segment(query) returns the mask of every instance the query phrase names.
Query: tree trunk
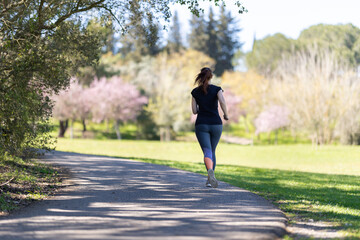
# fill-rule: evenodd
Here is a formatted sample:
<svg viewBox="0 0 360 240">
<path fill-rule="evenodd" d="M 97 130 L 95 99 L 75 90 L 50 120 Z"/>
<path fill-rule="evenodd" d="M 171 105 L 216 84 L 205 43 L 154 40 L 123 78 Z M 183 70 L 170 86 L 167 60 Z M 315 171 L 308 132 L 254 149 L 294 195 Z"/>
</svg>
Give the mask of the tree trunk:
<svg viewBox="0 0 360 240">
<path fill-rule="evenodd" d="M 82 121 L 83 127 L 83 132 L 86 132 L 87 131 L 86 127 L 86 123 L 84 118 Z"/>
<path fill-rule="evenodd" d="M 275 130 L 275 135 L 274 144 L 277 145 L 278 141 L 278 130 Z"/>
<path fill-rule="evenodd" d="M 121 135 L 119 127 L 119 120 L 115 120 L 114 125 L 117 137 L 118 140 L 121 140 Z"/>
<path fill-rule="evenodd" d="M 60 119 L 59 123 L 60 121 L 60 125 L 58 137 L 59 137 L 63 138 L 68 127 L 68 120 L 62 121 Z"/>
<path fill-rule="evenodd" d="M 73 126 L 74 120 L 71 120 L 70 129 L 70 139 L 73 139 Z"/>
<path fill-rule="evenodd" d="M 160 141 L 171 141 L 171 128 L 168 126 L 164 126 L 166 127 L 160 127 Z"/>
<path fill-rule="evenodd" d="M 355 136 L 356 141 L 355 139 L 355 145 L 360 145 L 360 135 L 357 133 Z"/>
</svg>

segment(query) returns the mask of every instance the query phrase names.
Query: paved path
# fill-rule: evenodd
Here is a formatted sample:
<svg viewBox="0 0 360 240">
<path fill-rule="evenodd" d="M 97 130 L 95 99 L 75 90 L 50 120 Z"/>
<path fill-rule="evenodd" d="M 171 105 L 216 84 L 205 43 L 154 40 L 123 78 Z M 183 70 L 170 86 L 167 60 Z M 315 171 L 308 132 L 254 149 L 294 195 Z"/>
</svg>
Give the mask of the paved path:
<svg viewBox="0 0 360 240">
<path fill-rule="evenodd" d="M 45 157 L 51 161 L 71 169 L 73 174 L 72 187 L 49 199 L 35 204 L 9 216 L 0 218 L 0 240 L 15 239 L 97 239 L 101 240 L 112 239 L 176 239 L 187 239 L 191 240 L 204 239 L 277 239 L 285 233 L 285 217 L 279 210 L 257 195 L 221 182 L 217 189 L 207 188 L 204 185 L 207 177 L 196 174 L 161 166 L 122 159 L 60 152 L 56 152 Z"/>
</svg>

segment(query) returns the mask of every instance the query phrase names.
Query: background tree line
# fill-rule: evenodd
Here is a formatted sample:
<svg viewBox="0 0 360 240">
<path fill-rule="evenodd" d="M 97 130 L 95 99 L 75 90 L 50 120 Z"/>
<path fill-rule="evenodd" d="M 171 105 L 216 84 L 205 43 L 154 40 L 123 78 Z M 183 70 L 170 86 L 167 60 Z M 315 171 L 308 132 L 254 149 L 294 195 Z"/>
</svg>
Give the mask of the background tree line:
<svg viewBox="0 0 360 240">
<path fill-rule="evenodd" d="M 193 85 L 194 76 L 203 65 L 219 67 L 217 69 L 233 68 L 231 62 L 233 54 L 240 45 L 235 39 L 236 33 L 233 19 L 228 11 L 222 6 L 219 13 L 219 21 L 215 21 L 212 9 L 210 9 L 209 24 L 215 28 L 216 32 L 208 39 L 215 42 L 217 46 L 222 46 L 221 42 L 228 41 L 225 50 L 219 52 L 230 55 L 228 57 L 221 56 L 218 62 L 205 54 L 218 50 L 186 48 L 181 36 L 181 30 L 177 12 L 174 13 L 166 41 L 162 41 L 160 37 L 160 26 L 150 17 L 139 12 L 139 6 L 135 5 L 129 9 L 131 15 L 127 34 L 116 38 L 111 28 L 112 23 L 108 21 L 104 24 L 98 24 L 107 19 L 92 19 L 86 28 L 102 34 L 102 38 L 111 40 L 104 43 L 104 50 L 99 66 L 80 68 L 76 77 L 83 86 L 85 92 L 98 78 L 109 79 L 113 76 L 120 76 L 125 82 L 137 87 L 149 101 L 137 118 L 131 119 L 137 124 L 139 132 L 138 137 L 143 138 L 169 140 L 175 136 L 177 132 L 191 130 L 190 118 L 192 114 L 188 111 L 189 93 Z M 94 119 L 89 114 L 87 118 L 82 118 L 80 113 L 84 111 L 75 111 L 79 115 L 75 117 L 64 118 L 65 114 L 56 114 L 62 111 L 56 111 L 54 116 L 60 120 L 60 129 L 59 136 L 64 136 L 69 120 L 74 119 L 82 121 L 85 127 L 85 120 Z M 189 34 L 189 41 L 199 42 L 207 33 L 205 35 L 195 34 Z M 65 101 L 69 94 L 63 91 L 58 99 L 59 104 Z M 207 24 L 202 15 L 192 19 Z M 124 88 L 118 88 L 119 93 L 127 90 Z M 193 26 L 193 31 L 196 31 L 196 26 Z M 147 25 L 141 25 L 145 21 Z M 116 130 L 119 126 L 114 126 Z"/>
<path fill-rule="evenodd" d="M 249 68 L 264 76 L 265 90 L 263 98 L 267 104 L 281 105 L 288 110 L 288 128 L 295 134 L 301 132 L 307 134 L 315 144 L 331 143 L 337 139 L 346 144 L 360 144 L 360 118 L 358 105 L 360 93 L 359 86 L 360 82 L 359 77 L 360 29 L 350 24 L 342 25 L 330 25 L 318 24 L 302 31 L 298 39 L 290 39 L 281 34 L 277 34 L 258 40 L 254 40 L 253 49 L 246 56 L 246 62 Z"/>
<path fill-rule="evenodd" d="M 246 61 L 248 68 L 256 70 L 258 73 L 267 77 L 272 75 L 276 69 L 280 60 L 285 57 L 291 55 L 295 52 L 306 50 L 310 45 L 317 45 L 318 49 L 328 49 L 335 53 L 337 59 L 342 61 L 352 67 L 357 68 L 360 63 L 360 29 L 351 24 L 341 25 L 334 25 L 318 24 L 310 27 L 302 31 L 298 39 L 291 39 L 280 33 L 260 39 L 254 39 L 252 50 L 246 54 Z"/>
<path fill-rule="evenodd" d="M 216 21 L 213 11 L 209 10 L 208 19 L 201 15 L 191 19 L 191 30 L 188 36 L 188 44 L 183 43 L 178 15 L 174 14 L 167 40 L 162 40 L 160 35 L 156 37 L 151 51 L 145 40 L 147 33 L 134 25 L 131 29 L 135 33 L 118 40 L 124 43 L 117 53 L 108 52 L 103 55 L 100 62 L 89 75 L 91 79 L 119 75 L 124 81 L 135 85 L 149 101 L 135 120 L 142 138 L 169 140 L 180 131 L 191 131 L 190 114 L 188 110 L 188 93 L 193 86 L 192 81 L 199 68 L 205 65 L 214 67 L 219 66 L 222 58 L 216 59 L 215 53 L 232 53 L 226 57 L 231 67 L 223 71 L 222 75 L 214 79 L 215 83 L 223 85 L 225 89 L 230 89 L 229 94 L 240 100 L 234 101 L 232 108 L 234 112 L 233 123 L 239 122 L 246 136 L 268 134 L 269 138 L 274 133 L 276 143 L 279 130 L 290 132 L 294 140 L 299 136 L 307 136 L 316 144 L 324 144 L 339 140 L 343 143 L 359 144 L 359 112 L 355 103 L 359 101 L 358 78 L 356 69 L 358 65 L 357 28 L 351 25 L 317 25 L 303 31 L 298 39 L 288 39 L 283 34 L 278 34 L 254 41 L 253 49 L 245 55 L 248 72 L 233 71 L 232 59 L 240 44 L 235 38 L 235 34 L 238 30 L 234 22 L 228 21 L 227 28 L 236 30 L 232 31 L 220 31 L 221 19 L 228 15 L 223 6 Z M 222 46 L 222 35 L 236 43 L 225 49 L 232 51 L 220 50 L 215 46 Z M 84 71 L 80 71 L 77 76 L 82 80 Z M 160 33 L 159 28 L 155 33 Z M 110 49 L 116 49 L 113 45 Z"/>
<path fill-rule="evenodd" d="M 131 1 L 124 5 L 122 1 L 104 0 L 41 0 L 37 1 L 29 0 L 15 0 L 13 1 L 1 1 L 0 6 L 0 121 L 0 155 L 9 154 L 13 156 L 22 156 L 31 149 L 47 147 L 50 139 L 43 134 L 49 131 L 47 122 L 52 112 L 52 102 L 49 96 L 56 94 L 69 86 L 71 77 L 80 74 L 80 67 L 84 68 L 95 65 L 101 54 L 101 50 L 108 51 L 112 41 L 111 34 L 106 33 L 113 31 L 107 26 L 115 22 L 122 32 L 131 31 L 132 13 L 137 7 L 141 16 L 147 16 L 148 21 L 140 22 L 144 29 L 148 29 L 146 41 L 152 43 L 152 36 L 156 36 L 156 31 L 153 27 L 158 19 L 168 20 L 171 16 L 169 5 L 173 3 L 186 4 L 191 12 L 198 15 L 201 11 L 197 0 L 186 1 L 176 0 L 154 0 L 150 1 L 140 0 Z M 96 22 L 107 30 L 102 32 L 97 28 L 84 27 L 90 22 L 85 15 L 90 12 L 104 20 Z M 238 3 L 240 12 L 245 11 L 243 7 Z M 92 69 L 98 71 L 102 70 L 97 67 Z M 213 0 L 217 4 L 223 1 Z"/>
</svg>

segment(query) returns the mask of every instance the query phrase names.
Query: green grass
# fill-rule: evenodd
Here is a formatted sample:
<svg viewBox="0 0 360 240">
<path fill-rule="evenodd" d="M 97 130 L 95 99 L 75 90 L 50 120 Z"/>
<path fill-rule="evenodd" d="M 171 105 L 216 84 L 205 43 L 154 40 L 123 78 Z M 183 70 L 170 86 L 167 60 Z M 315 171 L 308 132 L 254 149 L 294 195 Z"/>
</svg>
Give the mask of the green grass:
<svg viewBox="0 0 360 240">
<path fill-rule="evenodd" d="M 219 164 L 275 169 L 333 174 L 355 175 L 360 176 L 360 147 L 350 146 L 329 146 L 313 147 L 310 145 L 247 146 L 242 146 L 231 144 L 219 143 L 217 150 L 217 158 Z M 100 154 L 112 156 L 143 158 L 148 158 L 160 160 L 168 160 L 198 163 L 202 161 L 202 152 L 197 142 L 170 142 L 148 141 L 116 140 L 58 139 L 58 145 L 57 150 L 66 151 L 73 151 L 91 154 Z"/>
<path fill-rule="evenodd" d="M 292 219 L 297 218 L 318 220 L 331 222 L 340 228 L 350 238 L 356 239 L 360 238 L 360 148 L 349 146 L 325 146 L 316 148 L 308 145 L 256 146 L 242 146 L 220 143 L 217 154 L 218 163 L 216 173 L 218 179 L 239 187 L 252 191 L 270 200 L 286 213 Z M 164 143 L 152 141 L 119 141 L 79 140 L 59 139 L 57 150 L 131 158 L 147 162 L 169 166 L 202 174 L 206 174 L 202 161 L 202 155 L 198 144 L 194 142 L 176 142 Z"/>
</svg>

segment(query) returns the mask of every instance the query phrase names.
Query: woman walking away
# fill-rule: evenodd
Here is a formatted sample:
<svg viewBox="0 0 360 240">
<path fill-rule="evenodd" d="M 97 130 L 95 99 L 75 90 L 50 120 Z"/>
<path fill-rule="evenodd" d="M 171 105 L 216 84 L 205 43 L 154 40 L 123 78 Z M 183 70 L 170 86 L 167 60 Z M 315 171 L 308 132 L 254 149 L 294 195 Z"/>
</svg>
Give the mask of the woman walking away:
<svg viewBox="0 0 360 240">
<path fill-rule="evenodd" d="M 195 124 L 195 128 L 196 136 L 204 154 L 204 161 L 208 174 L 208 179 L 205 186 L 216 188 L 218 184 L 214 174 L 216 163 L 215 151 L 222 132 L 222 121 L 219 115 L 218 108 L 218 101 L 224 114 L 224 119 L 228 120 L 227 110 L 225 100 L 222 93 L 223 91 L 221 87 L 210 84 L 210 81 L 213 75 L 210 68 L 205 67 L 201 69 L 201 72 L 196 76 L 195 83 L 199 86 L 192 90 L 192 112 L 198 115 Z"/>
</svg>

